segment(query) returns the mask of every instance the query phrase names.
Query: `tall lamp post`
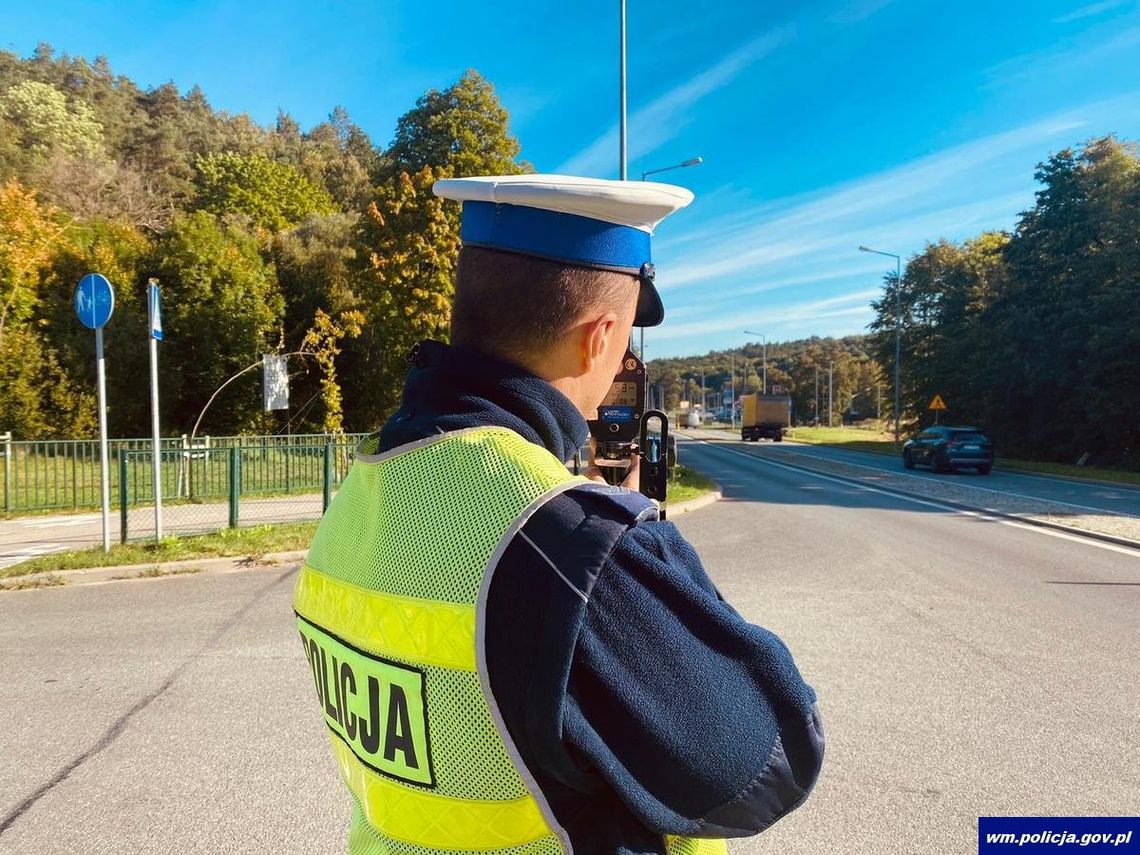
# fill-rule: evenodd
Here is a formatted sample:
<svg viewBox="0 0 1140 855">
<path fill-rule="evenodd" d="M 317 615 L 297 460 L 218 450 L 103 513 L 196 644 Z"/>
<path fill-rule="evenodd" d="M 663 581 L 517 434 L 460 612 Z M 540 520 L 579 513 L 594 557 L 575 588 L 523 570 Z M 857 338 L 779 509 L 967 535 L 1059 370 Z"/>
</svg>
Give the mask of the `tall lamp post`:
<svg viewBox="0 0 1140 855">
<path fill-rule="evenodd" d="M 877 250 L 861 245 L 858 250 L 866 252 L 894 258 L 896 262 L 896 321 L 895 326 L 894 407 L 894 441 L 897 448 L 900 438 L 900 371 L 901 349 L 901 257 L 896 254 Z"/>
<path fill-rule="evenodd" d="M 627 180 L 627 98 L 626 75 L 626 0 L 620 0 L 620 123 L 620 145 L 619 164 L 620 180 Z"/>
<path fill-rule="evenodd" d="M 745 334 L 758 336 L 762 339 L 763 345 L 763 359 L 762 394 L 767 394 L 766 371 L 766 335 L 752 331 L 744 330 Z"/>
<path fill-rule="evenodd" d="M 659 173 L 681 168 L 685 168 L 699 165 L 703 163 L 703 157 L 698 156 L 674 165 L 641 172 L 641 180 L 645 181 L 648 175 Z M 644 327 L 640 327 L 640 358 L 645 362 L 644 345 Z M 626 180 L 625 163 L 625 147 L 623 143 L 622 150 L 622 179 Z M 624 115 L 624 93 L 623 95 L 623 117 Z M 623 1 L 623 23 L 624 21 L 624 0 Z M 624 58 L 623 60 L 623 81 L 624 79 Z"/>
<path fill-rule="evenodd" d="M 670 166 L 644 171 L 641 174 L 641 180 L 645 181 L 647 176 L 676 169 L 697 166 L 703 164 L 703 157 L 699 156 L 685 160 L 680 163 Z"/>
</svg>

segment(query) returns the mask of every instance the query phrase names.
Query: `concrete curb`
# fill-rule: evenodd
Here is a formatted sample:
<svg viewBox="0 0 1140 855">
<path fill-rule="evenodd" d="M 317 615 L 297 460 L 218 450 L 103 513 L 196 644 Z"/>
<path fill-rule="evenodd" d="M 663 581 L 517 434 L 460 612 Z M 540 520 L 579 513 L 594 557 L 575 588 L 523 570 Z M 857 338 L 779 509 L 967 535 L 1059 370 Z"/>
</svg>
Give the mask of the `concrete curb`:
<svg viewBox="0 0 1140 855">
<path fill-rule="evenodd" d="M 722 499 L 723 495 L 720 485 L 716 485 L 714 490 L 692 499 L 674 504 L 668 502 L 666 506 L 667 517 L 673 517 L 706 507 Z"/>
<path fill-rule="evenodd" d="M 0 589 L 19 589 L 23 586 L 32 583 L 27 589 L 37 589 L 33 584 L 37 581 L 55 580 L 39 587 L 50 587 L 99 584 L 115 581 L 133 581 L 162 578 L 181 575 L 216 575 L 277 567 L 301 561 L 306 553 L 302 551 L 295 551 L 254 556 L 243 556 L 191 559 L 179 561 L 79 569 L 0 578 Z"/>
</svg>

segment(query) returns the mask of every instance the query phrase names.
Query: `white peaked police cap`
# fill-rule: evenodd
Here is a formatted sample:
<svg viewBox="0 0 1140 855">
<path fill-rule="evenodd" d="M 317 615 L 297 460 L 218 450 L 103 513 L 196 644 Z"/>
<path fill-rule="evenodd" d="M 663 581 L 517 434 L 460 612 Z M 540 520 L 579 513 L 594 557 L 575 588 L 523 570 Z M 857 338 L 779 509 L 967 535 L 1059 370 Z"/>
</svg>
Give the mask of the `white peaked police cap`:
<svg viewBox="0 0 1140 855">
<path fill-rule="evenodd" d="M 626 272 L 640 277 L 641 287 L 635 319 L 636 326 L 655 326 L 664 320 L 664 309 L 654 283 L 654 270 L 651 257 L 651 235 L 656 225 L 670 214 L 690 204 L 694 195 L 683 187 L 653 182 L 620 181 L 545 174 L 524 175 L 488 176 L 438 180 L 433 187 L 434 195 L 463 202 L 461 236 L 463 244 L 534 256 L 573 265 Z"/>
</svg>

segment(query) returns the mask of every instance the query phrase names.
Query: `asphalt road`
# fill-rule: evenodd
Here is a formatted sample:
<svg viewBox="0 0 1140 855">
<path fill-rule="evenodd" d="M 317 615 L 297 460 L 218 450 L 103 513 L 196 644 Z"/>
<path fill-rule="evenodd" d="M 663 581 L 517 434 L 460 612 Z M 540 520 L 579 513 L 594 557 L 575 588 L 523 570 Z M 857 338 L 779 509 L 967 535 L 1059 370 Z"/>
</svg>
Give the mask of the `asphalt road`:
<svg viewBox="0 0 1140 855">
<path fill-rule="evenodd" d="M 1140 621 L 1140 553 L 925 505 L 773 466 L 719 445 L 686 446 L 684 456 L 723 484 L 726 500 L 678 519 L 725 596 L 747 617 L 781 634 L 819 694 L 829 750 L 821 783 L 805 806 L 757 839 L 732 843 L 733 853 L 943 853 L 976 851 L 976 819 L 989 814 L 1140 814 Z M 0 711 L 7 725 L 0 734 L 0 853 L 311 853 L 340 851 L 346 810 L 290 617 L 291 567 L 217 576 L 138 581 L 0 594 Z"/>
<path fill-rule="evenodd" d="M 927 469 L 918 467 L 908 471 L 903 469 L 901 457 L 849 450 L 835 447 L 806 445 L 789 442 L 774 443 L 762 442 L 765 452 L 776 454 L 789 452 L 879 469 L 918 478 L 929 478 L 963 484 L 973 488 L 984 488 L 1051 501 L 1068 503 L 1085 509 L 1107 510 L 1117 513 L 1140 516 L 1140 489 L 1123 485 L 1088 482 L 1002 470 L 1000 457 L 990 475 L 982 476 L 973 470 L 965 469 L 955 473 L 936 474 Z"/>
</svg>

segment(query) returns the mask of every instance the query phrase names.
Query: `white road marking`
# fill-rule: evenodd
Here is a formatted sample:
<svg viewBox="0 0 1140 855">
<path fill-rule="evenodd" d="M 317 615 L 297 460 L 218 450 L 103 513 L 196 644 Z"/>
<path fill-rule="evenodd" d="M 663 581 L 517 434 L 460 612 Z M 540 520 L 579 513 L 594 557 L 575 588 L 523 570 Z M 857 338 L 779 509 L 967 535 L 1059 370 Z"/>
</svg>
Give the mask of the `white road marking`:
<svg viewBox="0 0 1140 855">
<path fill-rule="evenodd" d="M 795 473 L 806 475 L 856 489 L 867 491 L 913 503 L 994 522 L 1032 532 L 1067 540 L 1080 544 L 1099 548 L 1140 559 L 1140 551 L 1114 544 L 1009 519 L 980 511 L 965 510 L 929 499 L 913 497 L 842 479 L 773 461 L 769 459 L 713 444 L 705 440 L 693 440 L 709 447 L 717 448 L 727 453 L 743 457 Z"/>
<path fill-rule="evenodd" d="M 0 570 L 42 555 L 68 550 L 66 545 L 54 543 L 36 545 L 17 552 L 0 555 Z"/>
<path fill-rule="evenodd" d="M 1100 514 L 1130 518 L 1136 515 L 1104 508 L 1084 505 L 1062 500 L 979 486 L 971 481 L 968 485 L 956 485 L 1004 496 L 1010 496 L 1040 502 L 1061 505 Z M 801 453 L 810 458 L 868 470 L 897 477 L 912 479 L 919 482 L 943 483 L 935 478 L 892 470 L 885 467 L 853 462 L 825 454 L 812 454 L 798 451 L 798 447 L 815 448 L 810 446 L 797 446 L 797 451 L 791 453 Z M 695 440 L 708 443 L 707 440 Z"/>
</svg>

